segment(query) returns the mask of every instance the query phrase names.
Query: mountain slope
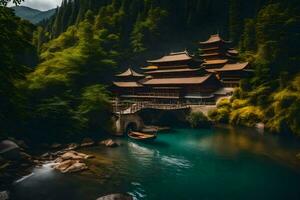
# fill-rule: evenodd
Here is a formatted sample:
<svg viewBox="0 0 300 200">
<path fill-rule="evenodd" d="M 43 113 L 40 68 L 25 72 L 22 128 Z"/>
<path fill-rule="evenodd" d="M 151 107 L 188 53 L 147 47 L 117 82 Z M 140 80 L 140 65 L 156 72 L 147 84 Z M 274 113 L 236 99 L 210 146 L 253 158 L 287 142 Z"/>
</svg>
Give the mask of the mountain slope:
<svg viewBox="0 0 300 200">
<path fill-rule="evenodd" d="M 28 20 L 34 24 L 36 24 L 42 21 L 43 20 L 48 19 L 55 14 L 55 9 L 53 9 L 46 11 L 42 11 L 23 6 L 15 6 L 11 8 L 15 11 L 15 13 L 16 15 L 21 18 Z"/>
</svg>

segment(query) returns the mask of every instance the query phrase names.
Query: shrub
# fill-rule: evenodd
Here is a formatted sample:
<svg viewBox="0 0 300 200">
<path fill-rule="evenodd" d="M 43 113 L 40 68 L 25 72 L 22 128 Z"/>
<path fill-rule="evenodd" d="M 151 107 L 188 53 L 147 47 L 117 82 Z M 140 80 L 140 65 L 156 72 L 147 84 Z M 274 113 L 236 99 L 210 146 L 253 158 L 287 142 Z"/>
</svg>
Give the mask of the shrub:
<svg viewBox="0 0 300 200">
<path fill-rule="evenodd" d="M 269 107 L 269 110 L 274 111 L 268 116 L 269 120 L 267 121 L 266 126 L 270 131 L 277 132 L 292 132 L 298 135 L 300 135 L 300 117 L 299 113 L 300 109 L 300 93 L 297 88 L 298 87 L 290 87 L 289 89 L 285 89 L 280 91 L 273 95 L 272 99 L 272 103 Z"/>
<path fill-rule="evenodd" d="M 217 109 L 215 110 L 210 111 L 208 114 L 209 119 L 215 122 L 224 123 L 228 123 L 229 121 L 229 117 L 231 110 L 232 106 L 230 100 L 227 98 L 222 98 L 224 99 L 220 99 L 217 103 Z"/>
<path fill-rule="evenodd" d="M 193 112 L 191 113 L 190 113 L 188 117 L 187 118 L 187 119 L 189 123 L 192 128 L 205 128 L 209 127 L 211 123 L 210 122 L 208 118 L 201 112 Z"/>
<path fill-rule="evenodd" d="M 233 101 L 231 106 L 232 106 L 233 109 L 237 109 L 247 106 L 248 102 L 247 100 L 243 100 L 237 99 Z"/>
<path fill-rule="evenodd" d="M 231 108 L 231 104 L 229 99 L 227 98 L 223 98 L 219 100 L 218 100 L 217 104 L 217 108 L 223 108 L 224 107 Z"/>
<path fill-rule="evenodd" d="M 213 110 L 208 113 L 208 116 L 211 121 L 222 123 L 228 123 L 229 121 L 230 110 L 229 110 L 225 108 L 220 108 L 222 109 L 217 109 Z"/>
<path fill-rule="evenodd" d="M 254 106 L 245 106 L 247 107 L 243 107 L 236 110 L 233 110 L 230 116 L 230 123 L 236 125 L 241 125 L 251 127 L 255 126 L 257 123 L 262 121 L 263 119 L 263 113 L 258 107 Z"/>
</svg>

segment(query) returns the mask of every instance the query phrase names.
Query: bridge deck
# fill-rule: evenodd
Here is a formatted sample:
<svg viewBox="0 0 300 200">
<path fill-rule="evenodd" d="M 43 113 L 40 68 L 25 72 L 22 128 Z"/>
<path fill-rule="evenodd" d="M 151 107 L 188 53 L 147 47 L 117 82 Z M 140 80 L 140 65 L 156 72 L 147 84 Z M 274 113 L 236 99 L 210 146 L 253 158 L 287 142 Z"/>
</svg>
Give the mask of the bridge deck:
<svg viewBox="0 0 300 200">
<path fill-rule="evenodd" d="M 204 108 L 204 110 L 215 108 L 215 105 L 210 104 L 206 105 L 198 105 L 180 104 L 160 104 L 150 103 L 138 102 L 125 107 L 125 108 L 121 106 L 115 106 L 114 109 L 114 113 L 121 114 L 132 114 L 137 112 L 143 109 L 149 109 L 168 110 L 178 110 L 190 108 L 194 109 L 197 108 L 201 110 Z"/>
</svg>

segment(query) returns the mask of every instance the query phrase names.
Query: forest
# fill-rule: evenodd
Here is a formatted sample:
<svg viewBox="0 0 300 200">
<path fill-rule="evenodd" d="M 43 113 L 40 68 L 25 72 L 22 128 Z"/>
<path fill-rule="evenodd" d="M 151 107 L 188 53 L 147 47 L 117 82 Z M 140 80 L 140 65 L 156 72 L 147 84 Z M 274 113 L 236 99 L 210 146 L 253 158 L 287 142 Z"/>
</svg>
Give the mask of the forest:
<svg viewBox="0 0 300 200">
<path fill-rule="evenodd" d="M 15 16 L 11 9 L 1 6 L 0 11 L 0 99 L 0 138 L 15 137 L 34 143 L 71 141 L 95 134 L 112 132 L 110 94 L 108 90 L 113 74 L 131 65 L 138 69 L 144 64 L 145 58 L 158 56 L 164 53 L 185 48 L 197 54 L 197 42 L 207 39 L 208 34 L 219 33 L 225 38 L 232 40 L 241 53 L 240 59 L 249 61 L 254 71 L 254 76 L 241 82 L 232 99 L 219 102 L 215 111 L 208 114 L 212 121 L 252 127 L 258 122 L 263 122 L 271 132 L 300 134 L 300 70 L 299 66 L 300 56 L 298 49 L 300 42 L 300 3 L 296 0 L 257 0 L 253 1 L 233 0 L 193 0 L 189 1 L 175 0 L 64 0 L 52 18 L 35 26 Z"/>
</svg>

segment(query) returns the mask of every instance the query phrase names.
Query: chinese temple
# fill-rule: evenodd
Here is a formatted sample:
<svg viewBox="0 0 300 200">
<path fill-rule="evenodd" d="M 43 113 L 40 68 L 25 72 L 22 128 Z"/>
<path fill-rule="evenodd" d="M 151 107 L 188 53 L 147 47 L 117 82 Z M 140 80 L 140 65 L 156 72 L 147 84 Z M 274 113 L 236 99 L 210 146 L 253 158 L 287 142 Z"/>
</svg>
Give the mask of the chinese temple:
<svg viewBox="0 0 300 200">
<path fill-rule="evenodd" d="M 189 103 L 191 104 L 200 102 L 209 104 L 215 102 L 215 96 L 212 94 L 221 87 L 221 83 L 213 73 L 210 73 L 200 67 L 201 61 L 196 60 L 186 51 L 181 52 L 175 52 L 155 60 L 148 60 L 148 66 L 143 68 L 145 76 L 136 72 L 129 68 L 126 72 L 115 76 L 119 80 L 114 82 L 115 89 L 120 98 L 129 98 L 133 100 L 151 101 L 163 103 L 178 103 L 179 101 L 183 103 Z"/>
<path fill-rule="evenodd" d="M 176 104 L 180 103 L 189 104 L 215 104 L 216 100 L 221 96 L 225 96 L 231 93 L 232 89 L 228 91 L 228 87 L 232 88 L 238 85 L 241 78 L 246 77 L 248 73 L 248 63 L 241 63 L 237 62 L 238 52 L 231 47 L 231 42 L 223 40 L 219 35 L 213 35 L 206 41 L 200 42 L 201 54 L 200 53 L 201 60 L 195 59 L 195 56 L 191 55 L 186 51 L 178 52 L 174 52 L 157 59 L 147 61 L 147 66 L 142 68 L 143 73 L 139 73 L 130 68 L 124 72 L 116 75 L 113 84 L 113 90 L 121 100 L 140 102 L 149 102 L 167 104 Z"/>
</svg>

